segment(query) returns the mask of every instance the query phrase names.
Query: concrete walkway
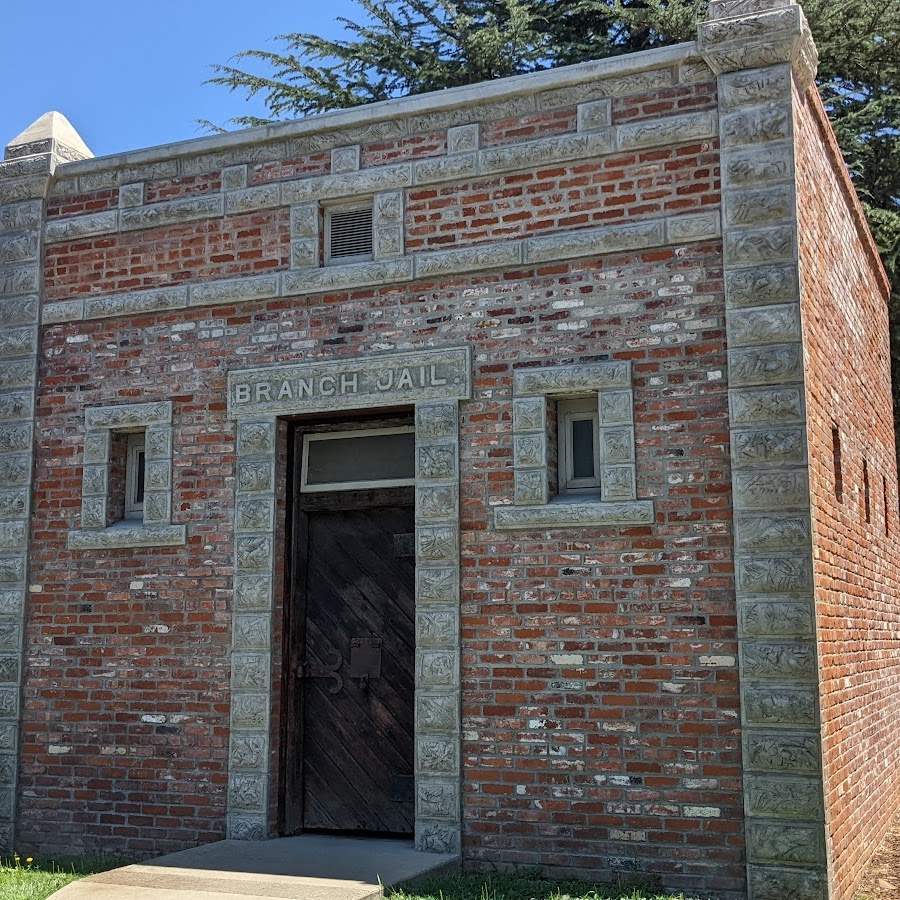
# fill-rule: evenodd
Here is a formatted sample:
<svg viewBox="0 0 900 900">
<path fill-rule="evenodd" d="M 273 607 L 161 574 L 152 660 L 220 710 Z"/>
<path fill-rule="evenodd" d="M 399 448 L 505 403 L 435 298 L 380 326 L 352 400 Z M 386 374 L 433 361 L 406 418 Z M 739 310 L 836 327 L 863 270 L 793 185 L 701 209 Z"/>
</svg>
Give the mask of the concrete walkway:
<svg viewBox="0 0 900 900">
<path fill-rule="evenodd" d="M 415 852 L 411 841 L 305 835 L 260 842 L 223 841 L 164 856 L 146 863 L 127 866 L 76 881 L 52 895 L 51 900 L 247 900 L 253 898 L 288 900 L 380 900 L 383 887 L 431 875 L 454 872 L 459 864 L 456 856 Z"/>
</svg>

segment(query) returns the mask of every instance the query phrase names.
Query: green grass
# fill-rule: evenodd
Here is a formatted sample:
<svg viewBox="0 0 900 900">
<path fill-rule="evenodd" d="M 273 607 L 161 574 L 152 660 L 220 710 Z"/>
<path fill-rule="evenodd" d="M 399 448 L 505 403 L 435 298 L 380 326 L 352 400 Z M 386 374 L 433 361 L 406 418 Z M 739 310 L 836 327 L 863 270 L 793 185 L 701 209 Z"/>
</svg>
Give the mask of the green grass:
<svg viewBox="0 0 900 900">
<path fill-rule="evenodd" d="M 5 900 L 44 900 L 62 887 L 80 878 L 126 864 L 126 860 L 109 856 L 80 857 L 44 859 L 36 857 L 29 862 L 27 858 L 0 859 L 0 899 Z"/>
<path fill-rule="evenodd" d="M 385 895 L 392 900 L 685 900 L 684 896 L 667 894 L 645 887 L 637 887 L 623 882 L 615 885 L 600 885 L 585 881 L 568 881 L 562 882 L 546 880 L 534 875 L 515 875 L 492 874 L 453 876 L 424 881 L 406 889 L 391 889 Z"/>
</svg>

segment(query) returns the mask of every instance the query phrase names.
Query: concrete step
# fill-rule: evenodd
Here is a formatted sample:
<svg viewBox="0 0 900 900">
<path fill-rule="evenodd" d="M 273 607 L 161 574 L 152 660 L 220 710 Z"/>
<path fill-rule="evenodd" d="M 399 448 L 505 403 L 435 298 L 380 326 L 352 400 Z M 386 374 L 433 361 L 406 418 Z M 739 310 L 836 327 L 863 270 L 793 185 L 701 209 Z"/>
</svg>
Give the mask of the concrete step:
<svg viewBox="0 0 900 900">
<path fill-rule="evenodd" d="M 416 852 L 411 841 L 315 835 L 304 835 L 265 841 L 221 841 L 91 876 L 73 883 L 53 894 L 51 900 L 247 900 L 253 898 L 288 900 L 380 900 L 384 887 L 411 882 L 425 877 L 458 872 L 459 860 L 457 856 Z"/>
</svg>

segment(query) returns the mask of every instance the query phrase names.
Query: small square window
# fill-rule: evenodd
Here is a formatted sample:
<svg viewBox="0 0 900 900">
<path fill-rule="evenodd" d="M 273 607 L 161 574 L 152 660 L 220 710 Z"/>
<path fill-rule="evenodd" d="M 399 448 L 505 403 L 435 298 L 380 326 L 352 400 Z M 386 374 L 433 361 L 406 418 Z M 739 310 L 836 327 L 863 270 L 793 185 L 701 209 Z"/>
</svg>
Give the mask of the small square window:
<svg viewBox="0 0 900 900">
<path fill-rule="evenodd" d="M 325 208 L 325 265 L 331 265 L 370 261 L 374 258 L 373 203 L 369 201 L 364 204 L 345 205 Z"/>
<path fill-rule="evenodd" d="M 125 479 L 125 505 L 124 510 L 126 519 L 143 519 L 146 467 L 145 432 L 128 434 Z"/>
<path fill-rule="evenodd" d="M 558 457 L 558 485 L 560 494 L 585 493 L 596 493 L 600 486 L 600 462 L 598 401 L 596 395 L 590 398 L 558 401 L 557 410 L 559 450 Z"/>
</svg>

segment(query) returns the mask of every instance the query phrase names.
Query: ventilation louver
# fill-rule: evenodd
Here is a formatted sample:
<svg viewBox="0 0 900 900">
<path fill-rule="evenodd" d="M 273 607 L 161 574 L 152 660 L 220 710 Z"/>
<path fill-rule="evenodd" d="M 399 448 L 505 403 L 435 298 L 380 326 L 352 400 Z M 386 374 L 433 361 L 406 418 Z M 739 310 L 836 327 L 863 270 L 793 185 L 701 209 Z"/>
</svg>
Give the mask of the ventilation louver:
<svg viewBox="0 0 900 900">
<path fill-rule="evenodd" d="M 347 209 L 339 209 L 331 210 L 328 217 L 328 260 L 334 262 L 372 259 L 373 253 L 373 213 L 372 206 Z"/>
</svg>

